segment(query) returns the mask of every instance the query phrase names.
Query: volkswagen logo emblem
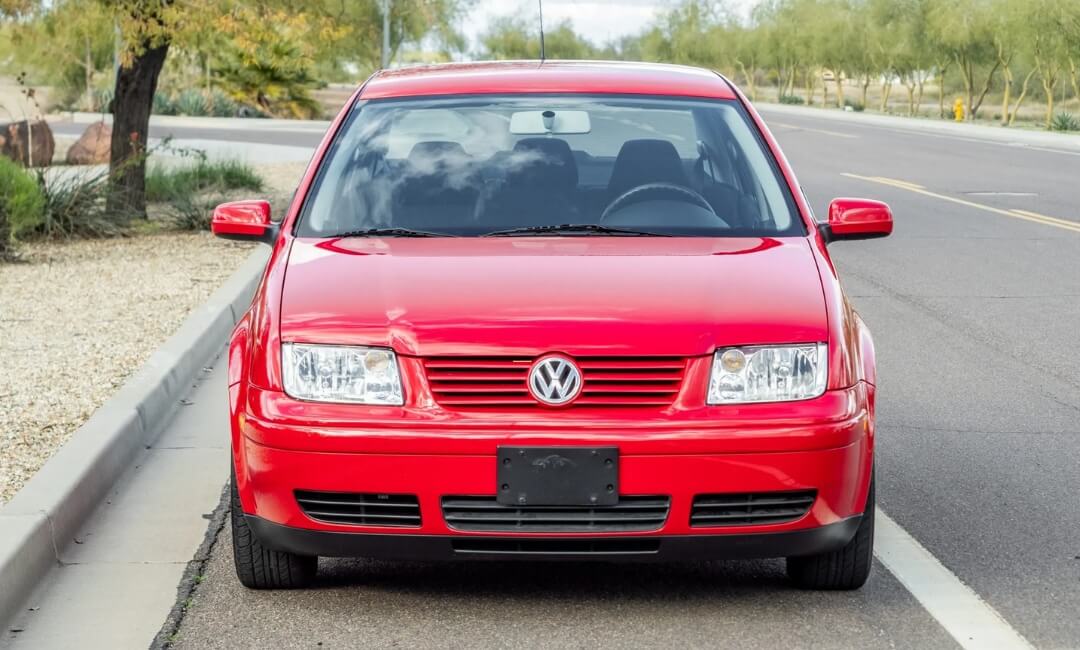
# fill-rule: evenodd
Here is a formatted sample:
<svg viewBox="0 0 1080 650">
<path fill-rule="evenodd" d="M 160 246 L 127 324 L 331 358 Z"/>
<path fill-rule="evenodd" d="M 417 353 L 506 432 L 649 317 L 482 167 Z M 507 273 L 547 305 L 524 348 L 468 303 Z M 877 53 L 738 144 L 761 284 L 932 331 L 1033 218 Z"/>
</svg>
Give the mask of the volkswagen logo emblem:
<svg viewBox="0 0 1080 650">
<path fill-rule="evenodd" d="M 528 387 L 531 394 L 535 399 L 544 404 L 554 406 L 564 405 L 572 401 L 580 394 L 583 383 L 580 370 L 572 360 L 566 357 L 557 355 L 544 356 L 536 361 L 530 370 L 528 377 Z"/>
</svg>

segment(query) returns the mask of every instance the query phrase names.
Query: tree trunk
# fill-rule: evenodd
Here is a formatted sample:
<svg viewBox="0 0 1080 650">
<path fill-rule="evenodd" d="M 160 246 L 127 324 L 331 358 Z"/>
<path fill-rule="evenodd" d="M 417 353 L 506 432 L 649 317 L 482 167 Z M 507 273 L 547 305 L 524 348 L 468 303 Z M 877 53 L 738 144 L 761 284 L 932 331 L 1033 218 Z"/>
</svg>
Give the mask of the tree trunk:
<svg viewBox="0 0 1080 650">
<path fill-rule="evenodd" d="M 839 73 L 835 73 L 836 93 L 837 91 L 836 100 L 836 104 L 837 108 L 844 108 L 844 100 L 843 83 L 841 77 Z"/>
<path fill-rule="evenodd" d="M 925 77 L 921 76 L 917 84 L 916 107 L 915 115 L 921 114 L 921 104 L 923 99 L 924 85 L 925 81 Z"/>
<path fill-rule="evenodd" d="M 938 82 L 939 92 L 938 91 L 939 106 L 939 118 L 944 119 L 946 115 L 944 107 L 944 97 L 945 77 L 946 69 L 944 68 L 939 69 Z"/>
<path fill-rule="evenodd" d="M 998 60 L 991 69 L 988 75 L 981 91 L 977 99 L 971 108 L 971 121 L 974 121 L 978 111 L 992 85 L 994 76 L 1001 64 Z"/>
<path fill-rule="evenodd" d="M 861 105 L 864 110 L 867 106 L 868 87 L 871 81 L 869 75 L 864 77 L 861 86 Z"/>
<path fill-rule="evenodd" d="M 94 64 L 92 56 L 91 41 L 87 33 L 84 40 L 85 50 L 85 56 L 83 65 L 84 71 L 84 85 L 85 83 L 84 96 L 85 110 L 90 111 L 95 111 L 93 92 L 93 86 Z"/>
<path fill-rule="evenodd" d="M 1070 70 L 1070 81 L 1074 94 L 1074 100 L 1080 102 L 1080 73 L 1080 67 L 1074 57 L 1070 56 L 1068 58 L 1068 62 Z"/>
<path fill-rule="evenodd" d="M 1054 102 L 1054 85 L 1044 80 L 1043 85 L 1047 102 L 1046 107 L 1045 126 L 1046 130 L 1052 130 L 1052 125 Z"/>
<path fill-rule="evenodd" d="M 742 61 L 736 61 L 744 77 L 749 94 L 752 102 L 756 102 L 756 90 L 753 75 L 747 67 Z"/>
<path fill-rule="evenodd" d="M 146 210 L 145 189 L 146 152 L 150 114 L 159 76 L 170 45 L 166 42 L 156 47 L 147 47 L 142 54 L 135 56 L 129 66 L 122 66 L 118 69 L 112 110 L 114 117 L 110 157 L 110 189 L 107 206 L 110 213 L 145 217 Z"/>
<path fill-rule="evenodd" d="M 1004 82 L 1003 95 L 1001 117 L 1001 125 L 1005 126 L 1010 123 L 1010 97 L 1013 79 L 1011 69 L 1007 65 L 1003 67 L 1003 74 Z"/>
<path fill-rule="evenodd" d="M 883 84 L 882 92 L 882 96 L 880 104 L 880 112 L 885 113 L 887 110 L 889 98 L 891 94 L 892 82 L 890 82 Z"/>
<path fill-rule="evenodd" d="M 1015 120 L 1017 114 L 1028 92 L 1029 83 L 1036 71 L 1034 67 L 1028 74 L 1023 81 L 1020 94 L 1010 112 L 1009 113 L 1009 118 L 1008 125 L 1012 126 Z"/>
</svg>

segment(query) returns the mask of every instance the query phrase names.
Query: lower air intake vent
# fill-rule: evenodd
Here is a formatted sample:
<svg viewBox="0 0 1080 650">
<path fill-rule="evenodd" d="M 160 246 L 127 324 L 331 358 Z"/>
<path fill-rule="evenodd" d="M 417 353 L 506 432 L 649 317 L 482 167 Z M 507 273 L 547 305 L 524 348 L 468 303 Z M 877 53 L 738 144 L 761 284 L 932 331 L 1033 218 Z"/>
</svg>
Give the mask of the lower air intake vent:
<svg viewBox="0 0 1080 650">
<path fill-rule="evenodd" d="M 694 498 L 690 522 L 691 527 L 733 526 L 775 524 L 794 521 L 804 516 L 813 504 L 816 494 L 812 489 L 807 491 L 699 495 Z"/>
<path fill-rule="evenodd" d="M 299 506 L 308 517 L 323 522 L 348 525 L 367 526 L 419 527 L 421 522 L 419 504 L 415 495 L 373 494 L 302 491 L 298 490 L 295 494 Z"/>
<path fill-rule="evenodd" d="M 450 528 L 462 531 L 493 532 L 601 532 L 650 531 L 660 529 L 667 518 L 670 499 L 665 496 L 621 496 L 617 505 L 601 507 L 555 507 L 541 506 L 519 507 L 499 505 L 494 497 L 453 496 L 443 498 L 442 504 L 444 520 Z"/>
<path fill-rule="evenodd" d="M 651 555 L 658 553 L 660 541 L 655 539 L 632 539 L 618 538 L 596 539 L 507 539 L 477 537 L 455 539 L 451 542 L 453 550 L 459 554 L 514 556 L 515 555 L 557 557 L 591 556 L 593 557 L 616 556 Z"/>
</svg>

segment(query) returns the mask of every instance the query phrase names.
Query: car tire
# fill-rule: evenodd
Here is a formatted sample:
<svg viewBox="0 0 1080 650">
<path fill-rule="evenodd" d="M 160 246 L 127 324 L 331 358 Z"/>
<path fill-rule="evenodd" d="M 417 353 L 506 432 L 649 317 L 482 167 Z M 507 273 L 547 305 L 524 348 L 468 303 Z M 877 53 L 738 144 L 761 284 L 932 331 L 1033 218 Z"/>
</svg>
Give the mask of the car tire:
<svg viewBox="0 0 1080 650">
<path fill-rule="evenodd" d="M 318 558 L 273 550 L 264 547 L 254 535 L 245 518 L 241 505 L 234 472 L 231 481 L 231 501 L 230 512 L 235 569 L 239 581 L 246 587 L 252 589 L 296 589 L 308 586 L 314 581 L 317 571 Z"/>
<path fill-rule="evenodd" d="M 869 577 L 873 563 L 875 496 L 875 482 L 872 475 L 866 506 L 859 526 L 853 538 L 844 546 L 831 552 L 807 556 L 788 557 L 786 561 L 787 575 L 800 588 L 818 590 L 853 590 L 861 588 Z"/>
</svg>

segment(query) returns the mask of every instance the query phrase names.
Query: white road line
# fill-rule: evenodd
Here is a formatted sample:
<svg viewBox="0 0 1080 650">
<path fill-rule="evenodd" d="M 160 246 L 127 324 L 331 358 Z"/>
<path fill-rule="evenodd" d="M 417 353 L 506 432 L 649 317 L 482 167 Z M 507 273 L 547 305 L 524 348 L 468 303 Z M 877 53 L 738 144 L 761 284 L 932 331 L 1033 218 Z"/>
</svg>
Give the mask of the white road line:
<svg viewBox="0 0 1080 650">
<path fill-rule="evenodd" d="M 1003 619 L 999 613 L 950 571 L 917 541 L 879 508 L 876 512 L 875 531 L 875 554 L 882 563 L 963 648 L 984 650 L 1009 649 L 1032 649 L 1032 645 Z"/>
</svg>

